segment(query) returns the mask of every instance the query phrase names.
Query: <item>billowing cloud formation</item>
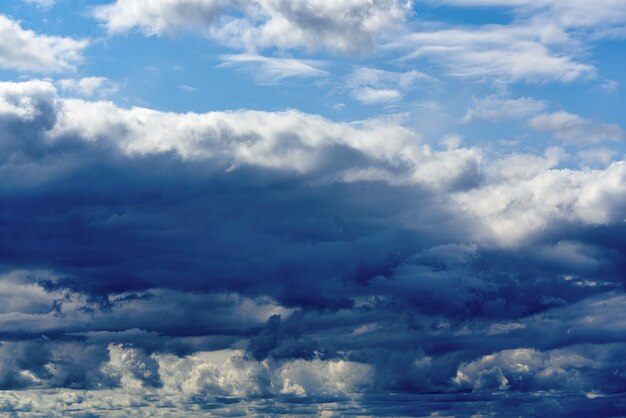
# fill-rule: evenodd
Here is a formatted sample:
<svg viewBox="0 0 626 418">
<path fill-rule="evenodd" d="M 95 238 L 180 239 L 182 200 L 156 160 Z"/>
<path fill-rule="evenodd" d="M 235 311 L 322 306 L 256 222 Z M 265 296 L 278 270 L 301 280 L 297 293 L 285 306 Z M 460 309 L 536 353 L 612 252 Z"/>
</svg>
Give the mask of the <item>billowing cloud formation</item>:
<svg viewBox="0 0 626 418">
<path fill-rule="evenodd" d="M 18 23 L 0 14 L 0 42 L 2 46 L 0 50 L 0 67 L 7 69 L 40 73 L 55 73 L 69 71 L 75 68 L 76 64 L 80 63 L 82 59 L 82 52 L 89 42 L 85 40 L 79 40 L 67 37 L 41 35 L 29 30 L 23 29 Z"/>
<path fill-rule="evenodd" d="M 286 49 L 303 47 L 312 50 L 324 49 L 338 52 L 357 53 L 370 49 L 378 36 L 385 30 L 393 29 L 395 24 L 402 22 L 411 5 L 398 0 L 358 0 L 347 2 L 340 2 L 325 0 L 304 1 L 264 0 L 247 1 L 231 0 L 160 0 L 147 3 L 136 0 L 118 0 L 114 3 L 97 7 L 94 15 L 103 22 L 111 33 L 125 32 L 136 28 L 148 35 L 160 35 L 189 29 L 199 31 L 228 44 L 240 46 L 245 45 L 247 49 L 268 48 L 275 47 Z"/>
<path fill-rule="evenodd" d="M 138 414 L 154 414 L 169 410 L 239 414 L 295 412 L 325 414 L 413 415 L 437 411 L 461 415 L 507 410 L 507 401 L 540 390 L 564 395 L 528 403 L 528 414 L 547 407 L 564 417 L 573 410 L 618 411 L 626 383 L 623 361 L 626 182 L 626 163 L 616 160 L 603 169 L 562 168 L 565 150 L 552 147 L 540 155 L 525 153 L 496 156 L 478 147 L 463 147 L 450 141 L 444 150 L 426 146 L 416 132 L 388 118 L 341 123 L 293 110 L 279 112 L 241 111 L 184 114 L 61 97 L 51 82 L 0 83 L 0 230 L 0 287 L 0 378 L 2 411 L 68 411 L 136 410 Z M 405 401 L 389 404 L 383 395 L 394 392 Z"/>
</svg>

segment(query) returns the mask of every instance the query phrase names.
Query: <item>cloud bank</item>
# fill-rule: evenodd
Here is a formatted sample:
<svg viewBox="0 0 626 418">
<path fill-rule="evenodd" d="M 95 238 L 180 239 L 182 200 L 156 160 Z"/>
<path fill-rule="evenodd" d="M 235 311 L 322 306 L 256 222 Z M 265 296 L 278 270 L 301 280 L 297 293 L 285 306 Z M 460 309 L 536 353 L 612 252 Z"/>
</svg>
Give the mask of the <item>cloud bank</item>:
<svg viewBox="0 0 626 418">
<path fill-rule="evenodd" d="M 203 113 L 175 113 L 62 97 L 50 81 L 0 82 L 0 126 L 4 134 L 0 149 L 0 267 L 0 335 L 0 409 L 9 413 L 50 410 L 59 415 L 126 410 L 142 415 L 166 414 L 169 407 L 192 414 L 357 414 L 411 416 L 420 410 L 460 415 L 503 411 L 524 394 L 549 394 L 524 406 L 529 414 L 550 407 L 557 417 L 588 409 L 609 416 L 622 408 L 626 379 L 623 362 L 625 241 L 626 162 L 618 160 L 601 169 L 563 167 L 567 155 L 562 148 L 547 148 L 543 154 L 517 153 L 495 156 L 484 148 L 451 143 L 439 150 L 425 144 L 418 133 L 389 117 L 341 123 L 293 110 L 270 112 L 246 110 Z M 533 102 L 520 101 L 520 113 L 543 110 Z M 476 109 L 473 117 L 490 117 L 490 105 Z M 386 403 L 387 393 L 398 393 L 406 402 Z M 401 87 L 408 76 L 399 75 L 395 82 Z"/>
</svg>

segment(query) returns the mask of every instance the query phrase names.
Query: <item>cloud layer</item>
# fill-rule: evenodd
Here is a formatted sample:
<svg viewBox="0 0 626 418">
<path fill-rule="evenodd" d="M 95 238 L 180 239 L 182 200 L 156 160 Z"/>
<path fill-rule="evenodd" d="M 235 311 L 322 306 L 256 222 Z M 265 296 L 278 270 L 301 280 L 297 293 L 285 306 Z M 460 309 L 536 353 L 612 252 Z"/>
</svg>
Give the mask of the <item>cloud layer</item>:
<svg viewBox="0 0 626 418">
<path fill-rule="evenodd" d="M 419 134 L 390 117 L 341 123 L 293 110 L 268 112 L 246 110 L 203 113 L 174 113 L 141 108 L 123 108 L 110 102 L 62 98 L 52 82 L 37 80 L 22 83 L 0 82 L 0 124 L 3 134 L 0 150 L 0 263 L 2 267 L 0 305 L 0 382 L 3 411 L 42 410 L 53 403 L 56 412 L 124 408 L 155 415 L 173 406 L 191 414 L 215 410 L 220 414 L 278 413 L 296 402 L 302 413 L 379 413 L 412 415 L 427 401 L 429 411 L 445 411 L 435 397 L 411 398 L 417 394 L 440 393 L 453 414 L 506 410 L 506 398 L 547 391 L 568 394 L 548 401 L 565 417 L 574 408 L 612 412 L 624 406 L 618 395 L 626 390 L 623 359 L 626 184 L 626 163 L 618 160 L 601 169 L 564 168 L 561 163 L 567 156 L 562 148 L 547 148 L 543 154 L 519 153 L 495 156 L 487 149 L 450 142 L 440 150 L 424 144 Z M 385 410 L 380 394 L 406 393 L 405 409 Z M 519 111 L 526 115 L 543 108 L 522 100 Z M 392 80 L 400 87 L 412 83 L 414 76 L 400 75 Z M 491 107 L 484 106 L 471 117 L 491 117 Z M 529 413 L 547 406 L 538 401 L 528 404 Z M 477 399 L 474 412 L 461 400 Z"/>
</svg>

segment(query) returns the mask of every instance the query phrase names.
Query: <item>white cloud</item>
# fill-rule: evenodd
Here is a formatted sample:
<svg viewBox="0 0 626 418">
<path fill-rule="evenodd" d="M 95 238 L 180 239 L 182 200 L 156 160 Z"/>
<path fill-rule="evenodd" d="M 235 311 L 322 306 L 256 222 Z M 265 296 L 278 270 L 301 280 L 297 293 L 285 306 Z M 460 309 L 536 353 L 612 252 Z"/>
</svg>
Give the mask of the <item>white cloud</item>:
<svg viewBox="0 0 626 418">
<path fill-rule="evenodd" d="M 130 412 L 143 416 L 206 416 L 206 410 L 200 408 L 205 404 L 212 405 L 215 398 L 242 398 L 235 407 L 239 415 L 251 415 L 256 410 L 245 406 L 254 406 L 254 398 L 260 396 L 318 396 L 347 397 L 370 386 L 373 373 L 372 365 L 342 360 L 292 360 L 274 364 L 247 359 L 241 350 L 231 349 L 216 351 L 202 351 L 183 357 L 164 354 L 147 355 L 139 349 L 124 344 L 112 344 L 108 346 L 109 359 L 102 364 L 102 372 L 120 386 L 98 390 L 43 390 L 1 391 L 0 396 L 0 406 L 3 411 L 19 410 L 38 415 L 62 415 L 98 412 L 110 416 L 125 416 Z M 227 405 L 212 407 L 211 412 L 217 415 L 233 415 Z M 6 371 L 16 373 L 21 371 L 19 367 Z M 24 373 L 24 382 L 33 378 Z M 3 359 L 3 346 L 0 346 L 0 359 Z"/>
<path fill-rule="evenodd" d="M 323 69 L 327 64 L 322 61 L 297 59 L 293 58 L 283 58 L 269 57 L 253 54 L 229 54 L 220 57 L 223 62 L 222 66 L 239 68 L 250 73 L 256 78 L 257 82 L 264 84 L 274 84 L 289 78 L 297 78 L 320 77 L 325 76 L 329 73 Z"/>
<path fill-rule="evenodd" d="M 111 95 L 118 91 L 118 85 L 105 77 L 84 77 L 86 78 L 74 79 L 63 79 L 58 81 L 57 83 L 62 90 L 72 95 L 75 95 L 79 97 L 98 97 L 102 98 Z"/>
<path fill-rule="evenodd" d="M 396 101 L 401 99 L 404 93 L 412 89 L 420 82 L 431 82 L 434 80 L 425 74 L 415 70 L 404 72 L 396 72 L 364 67 L 357 67 L 348 76 L 346 82 L 347 86 L 351 89 L 351 93 L 354 98 L 362 103 L 367 104 L 387 103 Z"/>
<path fill-rule="evenodd" d="M 593 148 L 577 151 L 577 156 L 583 164 L 592 165 L 600 164 L 601 165 L 608 165 L 616 159 L 614 158 L 618 155 L 617 151 L 610 149 L 606 147 L 601 147 L 597 148 Z"/>
<path fill-rule="evenodd" d="M 402 94 L 398 90 L 392 89 L 376 89 L 367 87 L 363 87 L 353 91 L 353 95 L 355 99 L 364 104 L 371 104 L 386 103 L 396 101 L 402 98 Z"/>
<path fill-rule="evenodd" d="M 82 50 L 87 47 L 88 41 L 75 39 L 67 37 L 41 35 L 29 30 L 23 29 L 18 22 L 13 21 L 0 14 L 0 63 L 0 67 L 7 69 L 22 71 L 30 71 L 40 73 L 53 73 L 70 71 L 74 69 L 76 65 L 82 61 Z"/>
<path fill-rule="evenodd" d="M 522 119 L 545 110 L 546 106 L 544 102 L 532 98 L 524 97 L 516 99 L 504 98 L 497 96 L 490 96 L 480 99 L 475 99 L 472 107 L 467 112 L 462 121 L 468 123 L 476 119 L 496 120 L 509 119 Z"/>
<path fill-rule="evenodd" d="M 94 11 L 94 16 L 105 24 L 110 33 L 123 33 L 135 28 L 140 30 L 147 35 L 161 35 L 184 29 L 208 28 L 216 17 L 228 6 L 235 2 L 228 0 L 155 0 L 148 2 L 140 0 L 118 0 L 113 3 L 96 7 Z"/>
<path fill-rule="evenodd" d="M 617 81 L 608 79 L 603 82 L 600 86 L 601 89 L 607 93 L 611 94 L 617 92 L 619 89 L 619 84 Z"/>
<path fill-rule="evenodd" d="M 568 143 L 596 143 L 609 140 L 612 141 L 621 141 L 626 139 L 626 132 L 619 126 L 615 124 L 594 123 L 577 115 L 565 112 L 558 112 L 554 113 L 539 115 L 530 120 L 529 125 L 534 129 L 538 131 L 549 132 L 562 141 Z"/>
<path fill-rule="evenodd" d="M 592 225 L 606 225 L 623 221 L 620 215 L 626 208 L 626 184 L 622 180 L 626 175 L 626 164 L 622 161 L 613 163 L 604 170 L 571 170 L 554 168 L 563 156 L 561 151 L 555 149 L 548 152 L 544 158 L 522 154 L 503 159 L 487 169 L 487 178 L 484 185 L 478 188 L 456 194 L 454 198 L 468 215 L 480 222 L 476 232 L 478 241 L 487 242 L 491 241 L 497 245 L 512 246 L 520 245 L 528 240 L 552 227 L 564 222 L 579 222 Z"/>
<path fill-rule="evenodd" d="M 180 84 L 182 85 L 179 85 L 179 89 L 183 91 L 191 93 L 196 92 L 199 90 L 195 87 L 188 85 L 184 84 Z"/>
<path fill-rule="evenodd" d="M 402 23 L 411 6 L 399 0 L 352 0 L 348 2 L 339 2 L 328 0 L 256 0 L 248 2 L 233 0 L 157 0 L 146 3 L 139 0 L 118 0 L 114 3 L 94 8 L 94 15 L 105 24 L 110 33 L 121 33 L 136 28 L 148 35 L 158 35 L 187 30 L 194 30 L 237 48 L 252 50 L 275 47 L 285 49 L 303 47 L 310 50 L 329 50 L 337 52 L 356 53 L 370 49 L 379 35 L 388 30 L 394 30 L 398 23 Z"/>
<path fill-rule="evenodd" d="M 311 361 L 295 360 L 284 364 L 278 372 L 282 393 L 291 394 L 302 396 L 336 395 L 349 394 L 362 391 L 372 384 L 373 367 L 365 364 L 341 360 L 329 361 L 315 360 Z"/>
<path fill-rule="evenodd" d="M 578 369 L 591 366 L 595 363 L 592 358 L 587 358 L 571 349 L 560 349 L 543 352 L 532 349 L 521 348 L 505 350 L 489 355 L 484 356 L 477 360 L 464 364 L 459 368 L 453 381 L 460 387 L 478 390 L 508 389 L 512 385 L 534 382 L 536 388 L 545 385 L 556 386 L 566 390 L 580 390 L 585 382 L 578 373 Z"/>
<path fill-rule="evenodd" d="M 389 44 L 390 48 L 408 51 L 403 60 L 428 59 L 440 65 L 449 76 L 479 79 L 489 79 L 493 78 L 507 82 L 523 81 L 534 82 L 554 81 L 570 82 L 581 77 L 595 74 L 591 65 L 576 61 L 571 51 L 576 51 L 575 44 L 561 28 L 553 25 L 520 25 L 487 25 L 476 27 L 461 27 L 413 33 L 402 37 Z"/>
<path fill-rule="evenodd" d="M 352 0 L 348 2 L 340 2 L 329 0 L 256 0 L 248 2 L 233 0 L 157 0 L 146 3 L 139 0 L 119 0 L 114 3 L 95 8 L 95 16 L 105 24 L 110 33 L 120 33 L 136 28 L 148 35 L 158 35 L 187 30 L 194 30 L 234 47 L 250 50 L 275 47 L 286 49 L 303 47 L 310 50 L 324 49 L 338 52 L 357 53 L 370 49 L 379 35 L 388 30 L 393 30 L 397 24 L 403 22 L 411 4 L 398 0 Z"/>
<path fill-rule="evenodd" d="M 613 26 L 626 22 L 626 4 L 621 0 L 596 0 L 592 2 L 581 0 L 564 1 L 558 0 L 536 0 L 532 1 L 524 0 L 428 0 L 432 3 L 470 7 L 509 7 L 514 9 L 519 17 L 530 18 L 543 22 L 548 21 L 557 23 L 566 28 L 590 28 L 596 30 L 600 36 Z"/>
<path fill-rule="evenodd" d="M 54 107 L 56 99 L 56 90 L 51 83 L 38 80 L 22 83 L 0 82 L 0 117 L 10 119 L 18 119 L 31 121 L 43 116 L 45 112 L 50 112 L 50 108 Z"/>
</svg>

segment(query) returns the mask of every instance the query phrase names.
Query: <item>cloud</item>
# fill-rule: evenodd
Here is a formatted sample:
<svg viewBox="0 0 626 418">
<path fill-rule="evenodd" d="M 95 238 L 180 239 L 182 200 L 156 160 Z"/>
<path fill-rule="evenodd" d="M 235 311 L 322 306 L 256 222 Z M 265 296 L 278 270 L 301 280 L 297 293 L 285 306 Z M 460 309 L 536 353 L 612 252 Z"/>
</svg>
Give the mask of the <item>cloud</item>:
<svg viewBox="0 0 626 418">
<path fill-rule="evenodd" d="M 530 392 L 558 393 L 562 397 L 531 401 L 527 411 L 544 410 L 554 399 L 580 409 L 598 405 L 608 411 L 619 410 L 617 391 L 623 391 L 624 377 L 619 372 L 623 355 L 626 188 L 623 160 L 598 168 L 563 167 L 568 154 L 558 147 L 535 153 L 494 154 L 450 139 L 442 150 L 426 145 L 418 133 L 393 118 L 340 122 L 293 110 L 266 112 L 247 110 L 200 113 L 163 112 L 140 107 L 124 108 L 110 102 L 62 97 L 53 82 L 0 83 L 0 200 L 0 269 L 0 379 L 2 412 L 89 413 L 198 414 L 359 414 L 416 415 L 415 411 L 469 414 L 510 410 L 510 399 L 525 400 Z M 562 416 L 573 413 L 563 405 Z"/>
<path fill-rule="evenodd" d="M 533 129 L 551 133 L 558 139 L 566 143 L 582 144 L 587 143 L 596 143 L 606 141 L 621 141 L 626 139 L 626 132 L 620 126 L 613 124 L 594 123 L 577 115 L 564 112 L 556 112 L 558 113 L 545 114 L 537 116 L 530 120 L 529 124 Z"/>
<path fill-rule="evenodd" d="M 231 54 L 220 56 L 223 62 L 222 67 L 232 67 L 239 68 L 252 74 L 259 83 L 264 84 L 275 84 L 289 78 L 297 78 L 320 77 L 328 75 L 327 71 L 323 69 L 326 65 L 323 61 L 303 60 L 291 58 L 282 58 L 268 57 L 252 54 Z"/>
<path fill-rule="evenodd" d="M 486 229 L 482 230 L 502 244 L 515 244 L 537 233 L 543 234 L 549 227 L 557 222 L 580 222 L 597 225 L 621 222 L 620 214 L 623 209 L 621 199 L 606 199 L 610 194 L 620 195 L 622 188 L 620 180 L 623 176 L 626 168 L 622 161 L 612 163 L 606 170 L 584 170 L 550 169 L 559 161 L 559 149 L 554 149 L 543 158 L 526 155 L 519 155 L 506 158 L 493 167 L 487 175 L 490 179 L 484 187 L 459 193 L 455 197 L 464 209 L 480 219 Z"/>
<path fill-rule="evenodd" d="M 179 89 L 185 92 L 189 93 L 193 93 L 198 91 L 199 90 L 195 87 L 189 85 L 181 84 L 180 86 L 179 84 Z"/>
<path fill-rule="evenodd" d="M 103 21 L 110 33 L 121 33 L 126 32 L 136 27 L 147 35 L 159 35 L 183 28 L 196 27 L 204 25 L 209 26 L 213 21 L 232 2 L 225 0 L 169 0 L 155 1 L 145 4 L 139 0 L 118 0 L 116 2 L 96 7 L 93 14 L 98 20 Z"/>
<path fill-rule="evenodd" d="M 578 347 L 571 349 L 559 349 L 546 352 L 541 352 L 531 349 L 524 349 L 504 350 L 500 352 L 488 355 L 462 366 L 453 380 L 457 385 L 470 388 L 475 391 L 502 390 L 526 390 L 530 388 L 553 388 L 558 387 L 565 391 L 579 391 L 591 393 L 597 383 L 596 379 L 609 378 L 601 373 L 595 376 L 593 380 L 585 379 L 583 374 L 586 369 L 592 369 L 598 360 L 598 356 L 608 357 L 605 361 L 620 361 L 615 358 L 610 359 L 623 347 Z"/>
<path fill-rule="evenodd" d="M 609 165 L 615 159 L 619 152 L 606 147 L 600 147 L 598 148 L 592 148 L 581 150 L 577 153 L 577 157 L 580 159 L 583 164 L 589 164 L 593 165 L 598 164 Z"/>
<path fill-rule="evenodd" d="M 467 113 L 462 120 L 465 124 L 477 119 L 483 119 L 493 121 L 508 119 L 523 119 L 529 116 L 537 114 L 545 110 L 546 106 L 545 102 L 526 97 L 515 99 L 504 98 L 497 96 L 490 96 L 480 99 L 475 99 L 472 107 L 468 109 Z"/>
<path fill-rule="evenodd" d="M 475 27 L 454 27 L 410 33 L 388 44 L 388 48 L 408 52 L 403 56 L 403 61 L 412 61 L 424 58 L 436 63 L 450 76 L 477 79 L 494 79 L 506 82 L 570 82 L 583 77 L 592 76 L 595 71 L 593 66 L 576 60 L 571 51 L 576 51 L 576 45 L 562 29 L 553 25 L 528 23 L 530 24 L 486 25 Z"/>
<path fill-rule="evenodd" d="M 40 73 L 57 73 L 71 71 L 83 60 L 82 52 L 88 45 L 88 41 L 66 37 L 42 35 L 22 28 L 20 24 L 0 14 L 0 41 L 4 47 L 0 51 L 0 67 L 12 70 Z"/>
<path fill-rule="evenodd" d="M 433 79 L 425 74 L 415 70 L 404 72 L 395 72 L 365 67 L 356 67 L 349 76 L 348 74 L 346 85 L 352 90 L 352 94 L 354 98 L 364 104 L 372 104 L 393 102 L 401 99 L 404 93 L 414 88 L 417 83 L 432 83 Z"/>
<path fill-rule="evenodd" d="M 617 92 L 619 89 L 619 83 L 614 80 L 606 79 L 600 86 L 601 89 L 607 93 L 610 94 Z"/>
<path fill-rule="evenodd" d="M 555 0 L 542 0 L 531 2 L 523 0 L 430 0 L 431 3 L 468 7 L 504 7 L 513 8 L 519 17 L 534 19 L 543 22 L 547 21 L 554 22 L 565 28 L 586 28 L 594 31 L 596 36 L 600 36 L 608 34 L 615 34 L 610 29 L 626 21 L 626 6 L 620 0 L 600 0 L 592 4 L 580 1 L 566 2 Z"/>
<path fill-rule="evenodd" d="M 247 2 L 220 0 L 203 1 L 195 0 L 163 0 L 151 2 L 147 8 L 137 0 L 119 0 L 113 3 L 94 8 L 94 16 L 104 23 L 111 34 L 121 33 L 137 28 L 147 35 L 160 35 L 187 30 L 197 31 L 226 44 L 250 51 L 267 48 L 322 50 L 353 54 L 371 49 L 378 36 L 402 22 L 409 10 L 409 5 L 397 0 L 359 0 L 346 3 L 341 3 L 325 0 L 306 1 L 258 0 Z"/>
<path fill-rule="evenodd" d="M 118 88 L 117 84 L 105 77 L 85 77 L 78 79 L 62 79 L 57 81 L 57 83 L 61 89 L 65 92 L 78 97 L 86 97 L 84 98 L 94 97 L 103 98 L 117 92 Z"/>
<path fill-rule="evenodd" d="M 361 88 L 353 92 L 354 97 L 360 102 L 364 104 L 373 104 L 393 102 L 401 99 L 402 95 L 398 90 L 390 89 L 375 89 L 365 87 L 367 88 Z"/>
</svg>

